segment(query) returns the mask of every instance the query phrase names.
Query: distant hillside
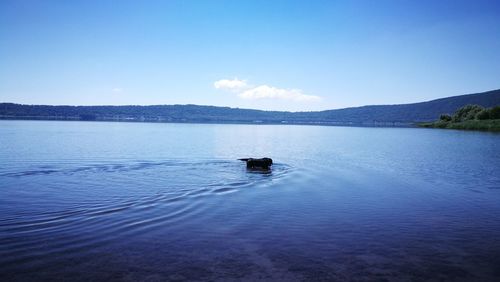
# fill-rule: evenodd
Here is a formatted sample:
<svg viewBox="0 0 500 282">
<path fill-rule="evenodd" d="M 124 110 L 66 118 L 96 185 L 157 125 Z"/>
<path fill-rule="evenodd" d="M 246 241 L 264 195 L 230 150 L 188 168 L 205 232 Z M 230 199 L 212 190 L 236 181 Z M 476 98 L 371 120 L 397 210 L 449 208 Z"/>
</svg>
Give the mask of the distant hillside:
<svg viewBox="0 0 500 282">
<path fill-rule="evenodd" d="M 367 106 L 352 108 L 348 108 L 336 110 L 330 110 L 314 113 L 320 119 L 350 122 L 366 122 L 375 121 L 384 122 L 401 122 L 405 123 L 412 122 L 432 121 L 439 117 L 440 114 L 452 114 L 458 109 L 468 104 L 474 104 L 486 107 L 492 107 L 500 104 L 500 89 L 476 94 L 472 94 L 443 98 L 426 102 L 408 104 Z"/>
<path fill-rule="evenodd" d="M 392 124 L 407 124 L 418 122 L 435 120 L 442 113 L 452 113 L 457 109 L 468 104 L 476 104 L 485 107 L 500 105 L 500 89 L 482 93 L 457 96 L 418 103 L 408 104 L 367 106 L 315 112 L 294 112 L 266 111 L 225 107 L 186 105 L 129 106 L 63 106 L 25 105 L 9 103 L 0 103 L 0 119 L 46 119 L 69 120 L 101 120 L 124 121 L 175 122 L 237 123 L 283 123 L 316 124 Z"/>
</svg>

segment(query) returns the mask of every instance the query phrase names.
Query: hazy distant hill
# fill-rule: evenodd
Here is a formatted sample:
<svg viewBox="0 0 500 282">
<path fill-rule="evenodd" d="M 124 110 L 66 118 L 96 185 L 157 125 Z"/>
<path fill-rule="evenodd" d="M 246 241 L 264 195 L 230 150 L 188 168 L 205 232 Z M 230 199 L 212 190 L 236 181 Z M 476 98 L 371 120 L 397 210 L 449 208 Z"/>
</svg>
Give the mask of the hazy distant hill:
<svg viewBox="0 0 500 282">
<path fill-rule="evenodd" d="M 7 119 L 51 119 L 74 120 L 101 120 L 134 121 L 179 122 L 219 122 L 242 123 L 295 123 L 326 124 L 368 124 L 401 123 L 406 124 L 415 122 L 435 120 L 441 113 L 452 113 L 457 109 L 468 104 L 477 104 L 487 108 L 500 104 L 500 89 L 488 92 L 450 97 L 425 102 L 409 104 L 367 106 L 315 112 L 295 112 L 265 111 L 224 107 L 188 105 L 127 106 L 62 106 L 28 105 L 5 103 L 0 103 L 0 118 Z"/>
<path fill-rule="evenodd" d="M 481 93 L 449 97 L 425 102 L 408 104 L 388 105 L 376 105 L 325 111 L 313 113 L 321 119 L 330 120 L 352 122 L 368 122 L 372 121 L 389 122 L 414 122 L 429 121 L 437 119 L 440 114 L 446 113 L 451 114 L 461 107 L 468 104 L 476 104 L 485 107 L 490 107 L 500 105 L 500 89 Z"/>
</svg>

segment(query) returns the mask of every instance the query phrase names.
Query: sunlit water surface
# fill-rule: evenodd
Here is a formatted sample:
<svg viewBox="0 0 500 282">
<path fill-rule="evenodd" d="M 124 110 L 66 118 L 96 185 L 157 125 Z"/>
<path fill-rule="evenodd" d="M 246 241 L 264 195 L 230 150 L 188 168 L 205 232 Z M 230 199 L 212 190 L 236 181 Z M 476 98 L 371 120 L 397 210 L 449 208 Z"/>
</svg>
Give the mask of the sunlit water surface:
<svg viewBox="0 0 500 282">
<path fill-rule="evenodd" d="M 255 125 L 163 124 L 133 123 L 17 121 L 0 121 L 0 281 L 12 281 L 163 280 L 257 280 L 288 281 L 317 280 L 488 281 L 500 279 L 500 134 L 426 129 Z M 270 173 L 247 171 L 243 163 L 235 159 L 249 157 L 272 157 L 275 163 Z"/>
</svg>

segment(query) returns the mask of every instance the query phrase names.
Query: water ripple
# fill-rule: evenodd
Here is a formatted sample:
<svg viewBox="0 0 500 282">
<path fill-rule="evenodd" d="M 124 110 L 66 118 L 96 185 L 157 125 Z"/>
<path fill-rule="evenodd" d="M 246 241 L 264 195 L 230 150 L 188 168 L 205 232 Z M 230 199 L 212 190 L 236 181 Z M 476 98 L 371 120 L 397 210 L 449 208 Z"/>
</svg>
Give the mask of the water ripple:
<svg viewBox="0 0 500 282">
<path fill-rule="evenodd" d="M 89 163 L 77 165 L 78 161 L 61 164 L 31 164 L 26 168 L 11 168 L 0 173 L 0 178 L 4 183 L 2 193 L 9 193 L 11 201 L 1 207 L 0 224 L 0 262 L 6 266 L 34 263 L 39 258 L 91 249 L 119 238 L 168 226 L 172 229 L 177 224 L 202 214 L 208 207 L 207 197 L 232 193 L 245 188 L 270 185 L 286 176 L 292 167 L 282 164 L 275 164 L 272 171 L 268 173 L 254 173 L 247 170 L 241 162 L 228 160 L 206 160 L 195 162 L 170 160 L 156 162 L 142 161 L 115 163 Z M 26 197 L 31 193 L 35 195 L 26 209 L 19 209 Z M 36 193 L 44 193 L 44 199 L 52 199 L 53 202 L 41 202 L 38 210 Z M 34 186 L 41 190 L 29 190 Z M 209 209 L 221 207 L 216 205 Z"/>
</svg>

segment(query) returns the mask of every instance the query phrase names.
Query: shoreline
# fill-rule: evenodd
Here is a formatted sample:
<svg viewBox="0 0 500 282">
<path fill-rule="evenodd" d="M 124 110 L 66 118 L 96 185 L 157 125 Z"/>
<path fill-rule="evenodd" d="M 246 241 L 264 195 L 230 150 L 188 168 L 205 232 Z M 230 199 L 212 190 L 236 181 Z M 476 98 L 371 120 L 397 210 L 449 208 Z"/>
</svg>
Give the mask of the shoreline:
<svg viewBox="0 0 500 282">
<path fill-rule="evenodd" d="M 428 128 L 449 129 L 464 130 L 477 131 L 500 132 L 500 119 L 494 119 L 492 120 L 469 120 L 460 122 L 442 121 L 431 122 L 423 123 L 417 123 L 417 126 L 423 128 Z"/>
<path fill-rule="evenodd" d="M 263 121 L 259 120 L 255 121 L 213 121 L 191 120 L 170 120 L 162 119 L 164 120 L 152 119 L 133 119 L 135 118 L 127 119 L 126 118 L 120 119 L 100 119 L 88 120 L 77 117 L 35 117 L 29 116 L 23 117 L 15 116 L 0 116 L 0 120 L 15 120 L 38 121 L 66 121 L 70 122 L 74 121 L 89 122 L 97 122 L 142 123 L 163 123 L 186 124 L 233 124 L 256 125 L 296 125 L 319 126 L 331 126 L 354 127 L 376 127 L 399 128 L 413 128 L 418 127 L 412 122 L 405 123 L 401 122 L 367 122 L 363 123 L 347 122 L 323 121 L 314 122 L 288 121 Z"/>
</svg>

